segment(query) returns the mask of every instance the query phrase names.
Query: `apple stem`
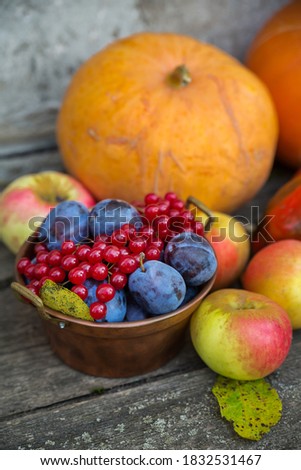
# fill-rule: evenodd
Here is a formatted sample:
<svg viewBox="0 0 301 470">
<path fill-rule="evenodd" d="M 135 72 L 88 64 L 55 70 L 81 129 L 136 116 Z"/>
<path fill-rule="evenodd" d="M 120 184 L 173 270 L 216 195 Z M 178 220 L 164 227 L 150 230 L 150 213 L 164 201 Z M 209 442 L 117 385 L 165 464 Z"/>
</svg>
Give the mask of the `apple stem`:
<svg viewBox="0 0 301 470">
<path fill-rule="evenodd" d="M 173 71 L 168 77 L 168 81 L 169 85 L 173 88 L 181 88 L 185 87 L 190 83 L 191 83 L 192 79 L 189 71 L 185 64 L 180 64 L 182 65 L 177 66 Z"/>
<path fill-rule="evenodd" d="M 188 209 L 191 204 L 193 205 L 206 214 L 208 218 L 207 219 L 204 225 L 204 230 L 205 232 L 210 230 L 211 226 L 214 221 L 215 218 L 212 211 L 203 203 L 196 198 L 192 196 L 189 196 L 186 201 L 186 206 Z"/>
</svg>

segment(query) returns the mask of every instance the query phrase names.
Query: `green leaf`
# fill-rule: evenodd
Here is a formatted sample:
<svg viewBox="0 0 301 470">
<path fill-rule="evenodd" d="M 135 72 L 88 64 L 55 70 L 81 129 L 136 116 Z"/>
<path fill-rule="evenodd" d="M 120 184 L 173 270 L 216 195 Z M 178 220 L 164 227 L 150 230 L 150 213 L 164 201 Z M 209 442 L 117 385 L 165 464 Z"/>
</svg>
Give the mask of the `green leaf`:
<svg viewBox="0 0 301 470">
<path fill-rule="evenodd" d="M 277 392 L 265 379 L 261 379 L 253 381 L 240 381 L 218 376 L 214 385 L 212 391 L 218 401 L 222 417 L 233 423 L 234 430 L 239 435 L 244 438 L 257 441 L 261 439 L 264 435 L 269 432 L 271 427 L 277 424 L 281 417 L 282 407 L 282 403 Z"/>
<path fill-rule="evenodd" d="M 70 290 L 48 279 L 44 283 L 40 290 L 39 296 L 40 296 L 44 304 L 50 308 L 65 314 L 71 316 L 85 320 L 94 321 L 90 314 L 89 308 L 85 302 L 76 294 Z"/>
</svg>

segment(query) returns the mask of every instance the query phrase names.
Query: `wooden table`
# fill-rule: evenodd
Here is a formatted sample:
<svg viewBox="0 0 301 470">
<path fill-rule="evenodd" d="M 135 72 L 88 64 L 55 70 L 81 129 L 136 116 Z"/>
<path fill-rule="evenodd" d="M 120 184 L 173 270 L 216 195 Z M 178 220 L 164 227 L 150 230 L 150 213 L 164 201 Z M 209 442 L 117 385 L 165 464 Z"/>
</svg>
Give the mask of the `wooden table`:
<svg viewBox="0 0 301 470">
<path fill-rule="evenodd" d="M 0 449 L 217 449 L 301 449 L 301 332 L 296 330 L 288 358 L 280 369 L 267 378 L 278 392 L 283 402 L 283 413 L 281 421 L 259 442 L 244 440 L 236 435 L 231 425 L 220 417 L 218 405 L 211 391 L 216 375 L 205 366 L 195 352 L 188 336 L 183 350 L 171 361 L 163 367 L 149 374 L 128 379 L 109 379 L 85 375 L 66 366 L 51 351 L 38 316 L 33 307 L 19 303 L 10 287 L 13 276 L 14 256 L 2 245 L 0 249 L 1 361 L 0 367 L 1 387 L 1 418 Z M 24 155 L 14 155 L 1 160 L 1 187 L 21 174 L 48 169 L 62 170 L 59 154 L 54 150 Z M 236 213 L 250 218 L 250 205 L 259 205 L 261 214 L 268 199 L 281 184 L 288 180 L 292 173 L 288 170 L 277 166 L 273 171 L 268 183 L 252 202 Z"/>
</svg>

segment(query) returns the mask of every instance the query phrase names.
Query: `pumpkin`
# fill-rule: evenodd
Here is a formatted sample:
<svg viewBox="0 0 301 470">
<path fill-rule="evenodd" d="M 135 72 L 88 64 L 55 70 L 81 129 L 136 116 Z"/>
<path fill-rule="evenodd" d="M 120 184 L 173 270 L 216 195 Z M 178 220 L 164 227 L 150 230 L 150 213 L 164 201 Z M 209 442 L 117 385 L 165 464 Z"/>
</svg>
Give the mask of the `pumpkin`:
<svg viewBox="0 0 301 470">
<path fill-rule="evenodd" d="M 275 104 L 279 119 L 279 144 L 276 158 L 291 168 L 301 168 L 301 1 L 297 0 L 290 3 L 274 14 L 258 33 L 251 45 L 246 58 L 246 65 L 259 76 L 269 89 Z"/>
<path fill-rule="evenodd" d="M 66 169 L 84 184 L 98 198 L 121 198 L 129 201 L 142 199 L 146 193 L 153 192 L 163 195 L 168 191 L 175 191 L 183 200 L 192 194 L 213 209 L 228 212 L 238 207 L 251 198 L 262 187 L 269 175 L 274 158 L 278 132 L 278 122 L 273 103 L 265 86 L 254 74 L 232 57 L 212 45 L 206 44 L 189 37 L 170 33 L 139 33 L 114 42 L 87 60 L 73 76 L 61 104 L 57 124 L 57 140 Z"/>
</svg>

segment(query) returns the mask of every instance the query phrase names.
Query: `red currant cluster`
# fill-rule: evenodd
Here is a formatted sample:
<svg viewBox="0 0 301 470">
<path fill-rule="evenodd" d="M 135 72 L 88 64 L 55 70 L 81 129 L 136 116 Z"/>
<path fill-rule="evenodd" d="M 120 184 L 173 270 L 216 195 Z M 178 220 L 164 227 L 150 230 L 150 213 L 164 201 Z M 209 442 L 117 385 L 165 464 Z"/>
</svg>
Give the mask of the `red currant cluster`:
<svg viewBox="0 0 301 470">
<path fill-rule="evenodd" d="M 157 237 L 164 242 L 167 242 L 177 234 L 184 231 L 191 231 L 201 236 L 204 236 L 204 227 L 202 222 L 195 220 L 195 216 L 193 212 L 185 207 L 185 203 L 173 192 L 168 192 L 163 199 L 155 193 L 150 193 L 145 196 L 143 203 L 135 202 L 133 204 L 139 211 L 146 226 L 145 230 L 149 230 L 150 227 Z"/>
<path fill-rule="evenodd" d="M 200 235 L 204 233 L 203 224 L 195 220 L 193 213 L 185 208 L 185 204 L 171 191 L 162 198 L 151 192 L 145 196 L 143 204 L 135 204 L 141 215 L 143 226 L 138 229 L 130 223 L 125 224 L 110 235 L 98 235 L 95 240 L 76 245 L 72 240 L 63 242 L 60 250 L 56 249 L 49 251 L 44 244 L 39 243 L 34 246 L 35 257 L 31 260 L 25 257 L 20 259 L 17 265 L 18 272 L 24 276 L 27 282 L 27 288 L 37 295 L 44 282 L 49 279 L 59 284 L 64 284 L 85 301 L 89 293 L 85 283 L 88 278 L 99 282 L 96 292 L 97 302 L 93 302 L 90 306 L 90 314 L 96 320 L 101 320 L 106 316 L 107 310 L 106 303 L 113 299 L 117 290 L 124 289 L 127 284 L 128 276 L 138 268 L 143 259 L 147 260 L 159 260 L 167 242 L 178 233 L 189 230 Z"/>
</svg>

